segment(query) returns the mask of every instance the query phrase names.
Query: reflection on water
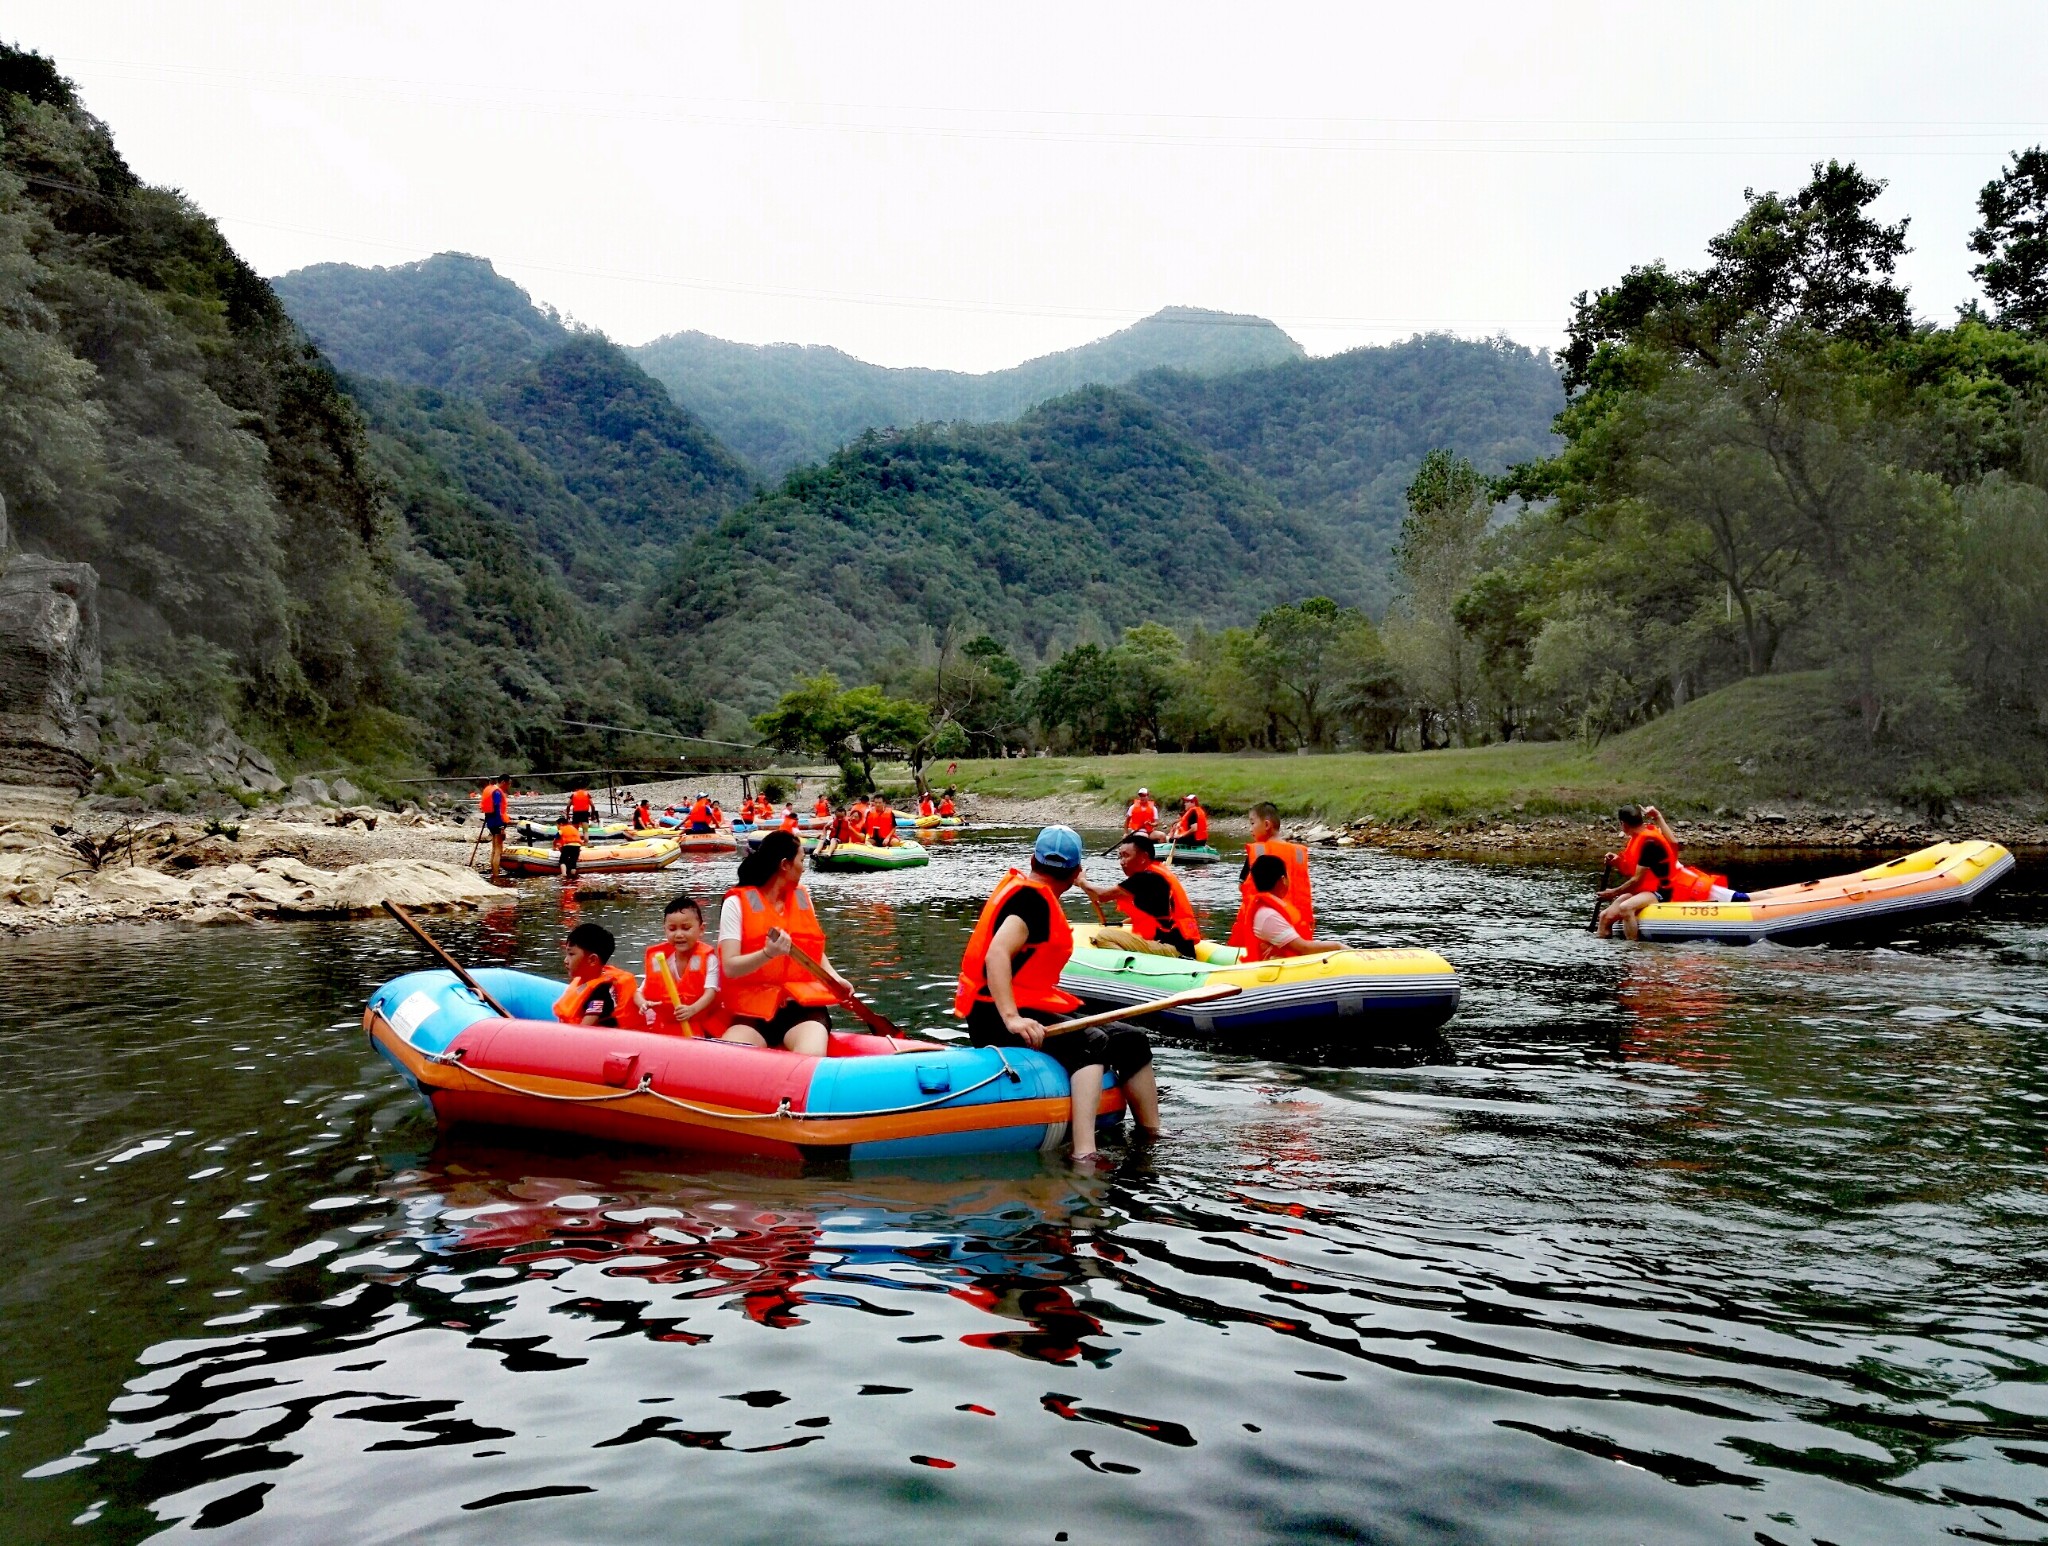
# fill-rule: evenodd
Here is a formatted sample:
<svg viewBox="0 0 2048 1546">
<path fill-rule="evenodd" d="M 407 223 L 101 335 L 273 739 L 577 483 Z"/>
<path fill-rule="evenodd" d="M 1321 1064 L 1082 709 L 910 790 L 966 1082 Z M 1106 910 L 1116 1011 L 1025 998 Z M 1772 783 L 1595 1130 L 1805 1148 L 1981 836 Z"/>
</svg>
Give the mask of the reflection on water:
<svg viewBox="0 0 2048 1546">
<path fill-rule="evenodd" d="M 2048 1536 L 2048 1381 L 2042 1378 L 2048 896 L 2021 876 L 1985 913 L 1895 949 L 1742 951 L 1601 944 L 1583 932 L 1587 877 L 1564 870 L 1341 855 L 1317 862 L 1333 931 L 1413 934 L 1460 964 L 1468 996 L 1443 1048 L 1386 1068 L 1312 1069 L 1183 1047 L 1161 1054 L 1169 1139 L 1102 1180 L 1030 1156 L 815 1176 L 576 1148 L 445 1142 L 360 1038 L 361 997 L 418 957 L 387 924 L 128 930 L 0 943 L 0 1196 L 10 1248 L 0 1282 L 0 1533 L 15 1540 L 121 1540 L 202 1527 L 227 1540 L 882 1540 L 1108 1540 L 1891 1541 Z M 905 1023 L 939 1024 L 970 913 L 1013 850 L 968 838 L 923 870 L 817 882 L 834 954 Z M 441 930 L 470 959 L 549 965 L 566 904 L 543 882 L 519 911 Z M 638 951 L 676 874 L 585 889 L 574 905 Z M 1191 879 L 1216 933 L 1233 899 L 1231 869 Z M 728 860 L 680 876 L 708 896 L 730 877 Z"/>
</svg>

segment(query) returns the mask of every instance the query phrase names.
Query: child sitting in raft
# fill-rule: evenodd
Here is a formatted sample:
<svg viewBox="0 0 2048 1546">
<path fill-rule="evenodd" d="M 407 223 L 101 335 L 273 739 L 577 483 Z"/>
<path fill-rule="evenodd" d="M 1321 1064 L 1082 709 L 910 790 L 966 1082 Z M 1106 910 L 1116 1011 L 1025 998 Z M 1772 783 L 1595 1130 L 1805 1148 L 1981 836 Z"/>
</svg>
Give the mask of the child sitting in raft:
<svg viewBox="0 0 2048 1546">
<path fill-rule="evenodd" d="M 569 931 L 563 945 L 563 960 L 569 979 L 566 991 L 553 1006 L 556 1019 L 564 1023 L 623 1029 L 643 1029 L 637 982 L 630 972 L 610 964 L 617 943 L 610 931 L 594 923 L 581 923 Z"/>
<path fill-rule="evenodd" d="M 727 892 L 721 907 L 718 948 L 722 1001 L 733 1022 L 721 1039 L 824 1057 L 829 1052 L 830 1004 L 852 997 L 853 986 L 833 968 L 826 953 L 826 939 L 802 880 L 805 858 L 799 837 L 779 829 L 769 833 L 739 864 L 736 886 Z M 827 980 L 822 982 L 792 956 L 798 948 L 818 964 Z"/>
<path fill-rule="evenodd" d="M 643 980 L 638 1002 L 648 1028 L 663 1033 L 690 1036 L 721 1036 L 731 1023 L 721 1003 L 719 961 L 716 951 L 705 941 L 701 907 L 693 897 L 683 893 L 670 900 L 664 911 L 664 939 L 648 946 L 643 956 Z"/>
<path fill-rule="evenodd" d="M 1276 854 L 1262 853 L 1250 863 L 1248 879 L 1252 889 L 1247 927 L 1250 937 L 1241 960 L 1253 962 L 1285 957 L 1323 953 L 1348 948 L 1340 942 L 1320 940 L 1307 937 L 1310 926 L 1290 899 L 1291 882 L 1286 861 Z"/>
</svg>

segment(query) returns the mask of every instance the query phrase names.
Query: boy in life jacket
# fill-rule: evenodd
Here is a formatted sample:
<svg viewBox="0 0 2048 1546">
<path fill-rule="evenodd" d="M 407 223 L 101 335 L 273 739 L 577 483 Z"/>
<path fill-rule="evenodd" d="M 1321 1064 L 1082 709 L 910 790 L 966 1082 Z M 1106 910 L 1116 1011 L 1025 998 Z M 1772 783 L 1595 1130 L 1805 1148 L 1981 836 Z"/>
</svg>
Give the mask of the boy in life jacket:
<svg viewBox="0 0 2048 1546">
<path fill-rule="evenodd" d="M 1253 893 L 1247 905 L 1249 941 L 1240 960 L 1253 963 L 1283 957 L 1323 953 L 1348 948 L 1340 942 L 1317 940 L 1309 937 L 1309 926 L 1290 898 L 1291 882 L 1286 861 L 1279 854 L 1263 853 L 1251 861 L 1247 877 Z"/>
<path fill-rule="evenodd" d="M 1061 907 L 1060 895 L 1079 878 L 1083 857 L 1082 841 L 1070 827 L 1052 826 L 1037 834 L 1029 873 L 1010 870 L 984 904 L 960 964 L 954 1006 L 975 1045 L 1038 1048 L 1056 1060 L 1070 1078 L 1070 1138 L 1075 1161 L 1089 1161 L 1096 1153 L 1096 1121 L 1105 1069 L 1115 1073 L 1142 1136 L 1157 1136 L 1160 1124 L 1158 1094 L 1149 1039 L 1135 1029 L 1098 1027 L 1048 1036 L 1045 1027 L 1067 1017 L 1080 1001 L 1059 987 L 1059 975 L 1074 950 L 1071 929 Z"/>
<path fill-rule="evenodd" d="M 638 1005 L 638 984 L 630 972 L 609 963 L 617 945 L 613 935 L 600 925 L 585 922 L 568 931 L 563 948 L 563 958 L 569 979 L 566 990 L 553 1006 L 556 1019 L 565 1023 L 638 1030 L 644 1026 Z"/>
<path fill-rule="evenodd" d="M 719 960 L 715 951 L 705 940 L 701 907 L 686 893 L 673 898 L 664 909 L 664 938 L 645 948 L 639 1005 L 649 1029 L 668 1034 L 718 1037 L 729 1027 L 730 1019 L 721 1005 Z"/>
<path fill-rule="evenodd" d="M 786 807 L 779 824 L 780 830 L 793 834 L 799 833 L 801 823 L 795 807 L 792 803 Z"/>
<path fill-rule="evenodd" d="M 1639 938 L 1639 914 L 1659 902 L 1748 901 L 1748 894 L 1728 888 L 1727 877 L 1698 870 L 1680 862 L 1678 840 L 1655 806 L 1641 807 L 1632 804 L 1621 807 L 1616 815 L 1625 840 L 1620 852 L 1606 855 L 1606 864 L 1623 878 L 1618 883 L 1597 893 L 1604 906 L 1595 925 L 1598 937 L 1607 938 L 1618 923 L 1631 941 Z"/>
<path fill-rule="evenodd" d="M 1302 845 L 1281 839 L 1281 819 L 1276 807 L 1268 802 L 1259 802 L 1249 812 L 1250 834 L 1239 878 L 1240 909 L 1226 943 L 1247 950 L 1252 944 L 1253 903 L 1256 892 L 1250 869 L 1260 856 L 1269 854 L 1281 858 L 1286 868 L 1289 882 L 1287 896 L 1290 905 L 1301 917 L 1303 935 L 1313 934 L 1315 922 L 1307 849 Z"/>
<path fill-rule="evenodd" d="M 573 882 L 578 878 L 581 847 L 585 839 L 584 832 L 571 811 L 565 811 L 559 823 L 554 845 L 559 853 L 562 879 Z"/>
<path fill-rule="evenodd" d="M 1130 931 L 1142 941 L 1164 947 L 1165 951 L 1192 959 L 1201 932 L 1187 891 L 1176 874 L 1156 864 L 1156 840 L 1147 832 L 1133 831 L 1126 833 L 1117 851 L 1125 879 L 1112 888 L 1094 888 L 1084 879 L 1078 880 L 1082 890 L 1098 905 L 1114 902 L 1128 919 Z"/>
</svg>

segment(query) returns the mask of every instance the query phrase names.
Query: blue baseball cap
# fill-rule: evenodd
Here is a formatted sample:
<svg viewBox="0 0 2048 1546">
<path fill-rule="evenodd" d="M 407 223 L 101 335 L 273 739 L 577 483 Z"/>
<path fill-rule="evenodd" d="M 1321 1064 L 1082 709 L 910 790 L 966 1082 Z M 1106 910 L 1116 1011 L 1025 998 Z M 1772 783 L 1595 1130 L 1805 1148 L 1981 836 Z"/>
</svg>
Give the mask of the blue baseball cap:
<svg viewBox="0 0 2048 1546">
<path fill-rule="evenodd" d="M 1033 851 L 1034 862 L 1049 868 L 1063 870 L 1078 870 L 1083 865 L 1084 851 L 1081 838 L 1074 829 L 1063 825 L 1053 825 L 1042 829 L 1037 836 Z"/>
</svg>

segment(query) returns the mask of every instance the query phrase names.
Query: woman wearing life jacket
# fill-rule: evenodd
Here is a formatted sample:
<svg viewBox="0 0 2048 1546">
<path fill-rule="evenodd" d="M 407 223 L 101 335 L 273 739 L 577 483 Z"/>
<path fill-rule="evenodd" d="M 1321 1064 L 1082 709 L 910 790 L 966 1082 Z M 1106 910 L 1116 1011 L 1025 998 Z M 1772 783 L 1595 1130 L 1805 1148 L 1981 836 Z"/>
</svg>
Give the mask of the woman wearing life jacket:
<svg viewBox="0 0 2048 1546">
<path fill-rule="evenodd" d="M 1226 942 L 1242 950 L 1250 948 L 1255 938 L 1252 930 L 1256 889 L 1251 876 L 1252 865 L 1264 854 L 1280 858 L 1288 871 L 1287 901 L 1301 917 L 1303 935 L 1313 934 L 1315 918 L 1306 847 L 1280 839 L 1281 823 L 1277 808 L 1267 801 L 1254 805 L 1249 814 L 1251 833 L 1239 879 L 1240 909 Z"/>
<path fill-rule="evenodd" d="M 1291 883 L 1286 861 L 1278 854 L 1262 853 L 1249 864 L 1248 880 L 1253 892 L 1246 908 L 1250 938 L 1240 959 L 1244 962 L 1256 962 L 1290 956 L 1316 954 L 1348 948 L 1340 942 L 1319 940 L 1310 937 L 1310 926 L 1290 898 Z"/>
<path fill-rule="evenodd" d="M 1158 1095 L 1149 1040 L 1134 1029 L 1097 1027 L 1048 1037 L 1044 1028 L 1068 1016 L 1080 1001 L 1059 987 L 1059 977 L 1073 950 L 1071 929 L 1061 907 L 1060 895 L 1079 878 L 1083 857 L 1082 841 L 1070 827 L 1052 826 L 1037 834 L 1029 874 L 1011 869 L 984 904 L 961 961 L 954 1004 L 975 1046 L 1034 1047 L 1055 1059 L 1071 1080 L 1069 1131 L 1074 1159 L 1084 1162 L 1096 1154 L 1096 1121 L 1105 1069 L 1115 1072 L 1142 1135 L 1156 1136 L 1160 1127 Z"/>
<path fill-rule="evenodd" d="M 565 1023 L 626 1029 L 643 1029 L 637 982 L 630 972 L 609 963 L 617 945 L 613 935 L 599 924 L 581 923 L 567 933 L 562 953 L 569 980 L 566 990 L 553 1006 L 556 1019 Z"/>
<path fill-rule="evenodd" d="M 765 835 L 755 850 L 740 861 L 737 885 L 727 893 L 721 907 L 718 948 L 722 1003 L 733 1021 L 721 1039 L 819 1056 L 829 1053 L 829 1006 L 852 995 L 853 989 L 828 961 L 825 936 L 802 878 L 805 861 L 800 839 L 779 829 Z M 830 982 L 820 982 L 791 955 L 794 946 L 820 965 Z"/>
<path fill-rule="evenodd" d="M 923 817 L 933 817 L 938 814 L 935 801 L 927 789 L 920 792 L 918 803 L 918 816 Z"/>
<path fill-rule="evenodd" d="M 1200 935 L 1199 924 L 1187 893 L 1177 875 L 1156 863 L 1156 843 L 1149 833 L 1134 831 L 1126 833 L 1117 851 L 1125 879 L 1112 888 L 1094 888 L 1083 878 L 1078 884 L 1099 905 L 1114 902 L 1126 916 L 1131 931 L 1144 940 L 1167 946 L 1180 956 L 1192 958 Z"/>
<path fill-rule="evenodd" d="M 718 953 L 704 940 L 702 912 L 695 899 L 686 894 L 671 899 L 664 911 L 664 938 L 648 946 L 644 954 L 640 1007 L 649 1029 L 669 1034 L 717 1037 L 730 1027 L 730 1019 L 721 1002 Z"/>
<path fill-rule="evenodd" d="M 1172 834 L 1172 842 L 1177 846 L 1202 846 L 1209 841 L 1209 819 L 1194 793 L 1189 793 L 1183 797 L 1182 811 Z"/>
<path fill-rule="evenodd" d="M 943 817 L 952 817 L 958 814 L 954 799 L 954 790 L 949 786 L 944 792 L 937 807 L 937 814 Z"/>
</svg>

